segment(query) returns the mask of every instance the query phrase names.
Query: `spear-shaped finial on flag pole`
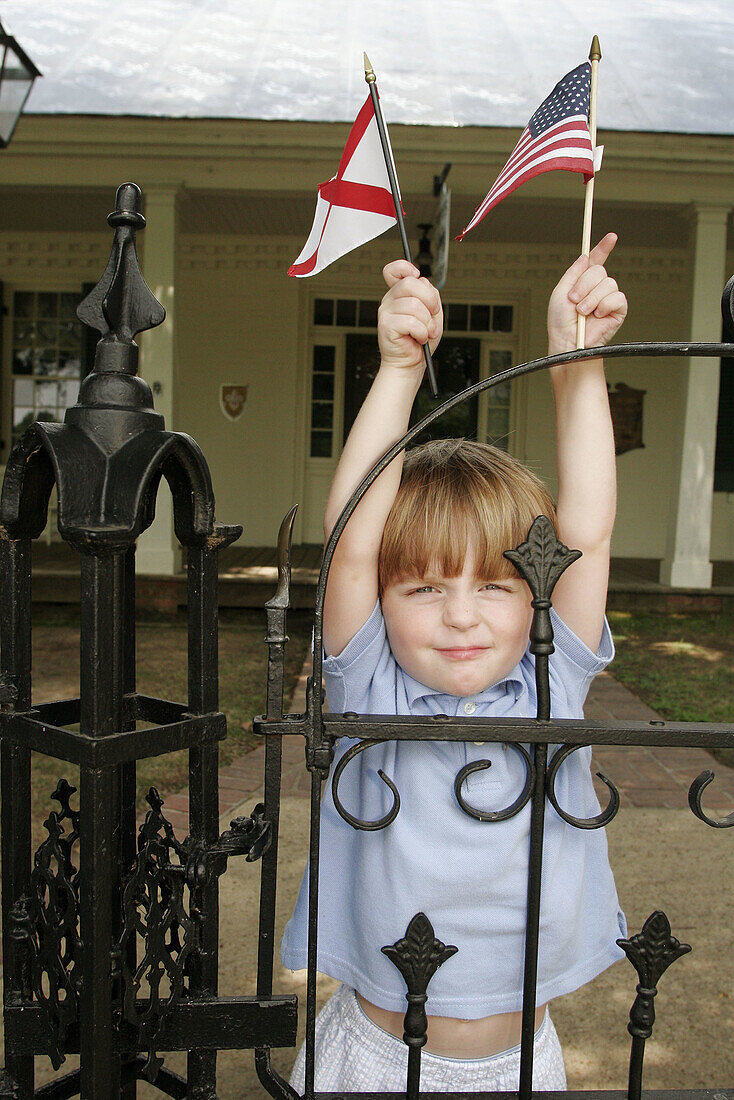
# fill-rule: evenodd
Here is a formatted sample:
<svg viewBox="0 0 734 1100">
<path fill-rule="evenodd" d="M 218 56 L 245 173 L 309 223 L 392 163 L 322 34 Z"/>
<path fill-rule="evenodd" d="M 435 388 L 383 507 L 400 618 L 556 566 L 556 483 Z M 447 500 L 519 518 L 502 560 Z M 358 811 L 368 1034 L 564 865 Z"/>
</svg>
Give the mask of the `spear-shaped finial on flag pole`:
<svg viewBox="0 0 734 1100">
<path fill-rule="evenodd" d="M 592 42 L 589 57 L 591 65 L 589 109 L 589 131 L 592 149 L 594 155 L 596 150 L 597 117 L 597 98 L 598 66 L 602 55 L 598 36 L 594 35 Z M 594 174 L 585 183 L 585 198 L 582 234 L 582 254 L 588 257 L 590 253 L 592 216 L 594 185 Z M 585 339 L 586 319 L 584 315 L 578 314 L 577 319 L 577 348 L 585 348 Z"/>
<path fill-rule="evenodd" d="M 406 231 L 397 176 L 390 143 L 382 112 L 376 85 L 376 76 L 365 51 L 364 58 L 365 79 L 368 85 L 389 180 L 391 190 L 395 206 L 395 211 L 405 259 L 412 263 L 411 251 Z M 432 395 L 438 397 L 436 376 L 429 345 L 425 343 L 423 349 Z"/>
</svg>

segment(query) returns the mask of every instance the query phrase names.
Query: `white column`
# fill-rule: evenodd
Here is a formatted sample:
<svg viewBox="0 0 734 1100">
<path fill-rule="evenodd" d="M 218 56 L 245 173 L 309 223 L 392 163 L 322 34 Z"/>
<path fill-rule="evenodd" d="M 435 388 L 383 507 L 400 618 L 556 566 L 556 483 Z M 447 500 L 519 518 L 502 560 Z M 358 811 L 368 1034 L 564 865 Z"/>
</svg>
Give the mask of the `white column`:
<svg viewBox="0 0 734 1100">
<path fill-rule="evenodd" d="M 661 563 L 660 578 L 662 583 L 675 587 L 711 587 L 710 547 L 714 465 L 720 367 L 718 360 L 691 357 L 685 367 L 682 432 L 678 475 L 673 484 L 668 529 L 666 555 Z M 720 299 L 724 284 L 728 208 L 701 206 L 695 207 L 694 244 L 690 338 L 694 341 L 715 341 L 720 339 L 721 329 Z"/>
<path fill-rule="evenodd" d="M 166 318 L 162 325 L 140 335 L 140 373 L 152 387 L 156 411 L 164 416 L 167 430 L 175 430 L 174 406 L 176 370 L 175 285 L 176 261 L 176 187 L 144 190 L 144 212 L 147 224 L 143 234 L 143 274 L 153 293 L 166 309 Z M 172 498 L 164 480 L 158 491 L 154 524 L 139 538 L 136 559 L 137 572 L 146 574 L 171 575 L 181 569 L 181 553 L 174 534 Z"/>
</svg>

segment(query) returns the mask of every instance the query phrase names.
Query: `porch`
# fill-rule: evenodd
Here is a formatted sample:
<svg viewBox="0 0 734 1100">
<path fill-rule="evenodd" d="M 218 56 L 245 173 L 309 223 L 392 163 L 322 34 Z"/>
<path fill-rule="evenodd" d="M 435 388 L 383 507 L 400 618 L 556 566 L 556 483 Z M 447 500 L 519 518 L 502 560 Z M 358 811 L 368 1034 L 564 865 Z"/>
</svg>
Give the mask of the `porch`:
<svg viewBox="0 0 734 1100">
<path fill-rule="evenodd" d="M 714 561 L 712 588 L 672 588 L 658 581 L 660 563 L 658 559 L 634 558 L 612 558 L 608 606 L 613 609 L 658 610 L 706 610 L 717 612 L 734 608 L 734 561 Z M 234 545 L 220 554 L 220 605 L 225 607 L 259 608 L 272 596 L 277 579 L 275 547 L 249 547 Z M 79 575 L 78 556 L 66 543 L 56 541 L 49 543 L 38 541 L 33 546 L 33 599 L 38 602 L 75 603 L 79 601 Z M 321 557 L 321 547 L 316 544 L 306 543 L 292 547 L 291 607 L 307 608 L 312 606 Z M 141 605 L 170 613 L 186 601 L 186 569 L 170 577 L 138 575 L 138 597 Z"/>
</svg>

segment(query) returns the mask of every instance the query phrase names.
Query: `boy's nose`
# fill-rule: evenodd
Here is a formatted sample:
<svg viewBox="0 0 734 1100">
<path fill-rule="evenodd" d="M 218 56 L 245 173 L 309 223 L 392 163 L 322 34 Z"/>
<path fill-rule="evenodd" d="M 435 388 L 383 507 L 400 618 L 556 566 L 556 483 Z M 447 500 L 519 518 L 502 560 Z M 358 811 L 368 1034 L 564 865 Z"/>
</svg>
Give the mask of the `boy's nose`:
<svg viewBox="0 0 734 1100">
<path fill-rule="evenodd" d="M 447 600 L 444 609 L 444 619 L 447 624 L 454 627 L 465 629 L 476 624 L 478 620 L 478 615 L 474 600 L 469 597 L 457 596 Z"/>
</svg>

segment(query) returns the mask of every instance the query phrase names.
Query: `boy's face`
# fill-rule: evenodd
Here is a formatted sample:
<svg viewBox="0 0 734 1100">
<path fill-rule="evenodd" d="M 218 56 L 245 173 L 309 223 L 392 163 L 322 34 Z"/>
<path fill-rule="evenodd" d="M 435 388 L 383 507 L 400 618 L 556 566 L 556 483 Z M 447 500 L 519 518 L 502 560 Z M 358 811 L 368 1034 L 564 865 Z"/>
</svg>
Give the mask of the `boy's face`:
<svg viewBox="0 0 734 1100">
<path fill-rule="evenodd" d="M 531 595 L 527 585 L 517 576 L 499 580 L 476 577 L 474 570 L 474 555 L 469 553 L 461 576 L 448 578 L 434 571 L 423 577 L 409 577 L 385 587 L 381 603 L 388 637 L 394 657 L 403 670 L 425 686 L 459 697 L 473 695 L 498 682 L 512 670 L 522 657 L 527 647 L 532 616 Z"/>
</svg>

